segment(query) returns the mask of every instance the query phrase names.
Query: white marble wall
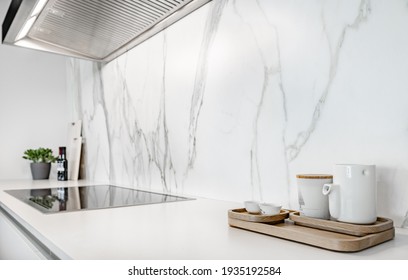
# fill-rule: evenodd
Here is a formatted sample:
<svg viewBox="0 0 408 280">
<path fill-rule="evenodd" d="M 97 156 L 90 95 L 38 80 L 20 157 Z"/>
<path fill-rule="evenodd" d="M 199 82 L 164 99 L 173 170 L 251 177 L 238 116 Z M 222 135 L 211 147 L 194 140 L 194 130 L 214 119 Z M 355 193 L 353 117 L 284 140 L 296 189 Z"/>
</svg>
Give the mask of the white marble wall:
<svg viewBox="0 0 408 280">
<path fill-rule="evenodd" d="M 71 59 L 68 66 L 68 82 L 76 114 L 84 123 L 86 178 L 137 187 L 139 186 L 212 198 L 241 201 L 251 199 L 280 202 L 286 207 L 298 208 L 295 174 L 300 173 L 331 173 L 334 163 L 368 163 L 377 165 L 379 214 L 392 218 L 401 226 L 408 206 L 408 0 L 349 0 L 306 1 L 300 0 L 215 0 L 107 65 Z"/>
</svg>

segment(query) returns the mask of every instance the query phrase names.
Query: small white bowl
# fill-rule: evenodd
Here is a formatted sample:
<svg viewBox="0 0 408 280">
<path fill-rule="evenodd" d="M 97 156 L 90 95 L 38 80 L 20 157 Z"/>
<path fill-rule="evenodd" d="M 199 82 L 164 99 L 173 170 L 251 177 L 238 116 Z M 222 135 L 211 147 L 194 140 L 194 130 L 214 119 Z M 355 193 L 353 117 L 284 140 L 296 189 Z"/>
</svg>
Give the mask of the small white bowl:
<svg viewBox="0 0 408 280">
<path fill-rule="evenodd" d="M 272 203 L 260 203 L 259 206 L 262 214 L 267 215 L 275 215 L 279 214 L 282 206 L 277 205 Z"/>
<path fill-rule="evenodd" d="M 261 211 L 259 204 L 259 202 L 255 201 L 245 201 L 244 203 L 246 211 L 249 213 L 254 214 L 259 214 Z"/>
</svg>

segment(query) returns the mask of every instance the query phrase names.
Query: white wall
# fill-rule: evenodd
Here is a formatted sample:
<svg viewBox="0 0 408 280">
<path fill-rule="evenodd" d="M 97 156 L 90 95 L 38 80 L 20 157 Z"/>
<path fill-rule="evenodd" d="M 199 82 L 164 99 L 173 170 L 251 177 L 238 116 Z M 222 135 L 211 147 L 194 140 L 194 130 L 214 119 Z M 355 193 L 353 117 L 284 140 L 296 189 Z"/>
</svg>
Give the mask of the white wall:
<svg viewBox="0 0 408 280">
<path fill-rule="evenodd" d="M 56 154 L 60 145 L 66 145 L 68 122 L 68 109 L 66 93 L 66 58 L 59 56 L 0 44 L 0 180 L 11 179 L 20 179 L 31 178 L 29 162 L 21 158 L 24 151 L 29 148 L 46 147 L 52 148 Z M 2 23 L 10 1 L 0 1 L 0 19 Z M 51 175 L 55 176 L 54 166 Z"/>
</svg>

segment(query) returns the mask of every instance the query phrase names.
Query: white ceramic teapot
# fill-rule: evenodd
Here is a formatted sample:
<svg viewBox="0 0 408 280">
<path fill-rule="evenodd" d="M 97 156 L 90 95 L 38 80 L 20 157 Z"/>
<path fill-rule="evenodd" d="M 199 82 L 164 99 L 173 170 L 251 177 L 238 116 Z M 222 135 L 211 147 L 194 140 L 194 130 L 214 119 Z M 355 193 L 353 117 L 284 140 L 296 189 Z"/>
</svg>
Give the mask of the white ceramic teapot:
<svg viewBox="0 0 408 280">
<path fill-rule="evenodd" d="M 376 201 L 377 194 L 376 187 L 376 172 L 375 165 L 338 164 L 334 168 L 334 178 L 332 184 L 325 184 L 322 191 L 324 195 L 329 195 L 329 210 L 331 217 L 339 221 L 358 224 L 369 224 L 373 223 L 377 220 Z"/>
</svg>

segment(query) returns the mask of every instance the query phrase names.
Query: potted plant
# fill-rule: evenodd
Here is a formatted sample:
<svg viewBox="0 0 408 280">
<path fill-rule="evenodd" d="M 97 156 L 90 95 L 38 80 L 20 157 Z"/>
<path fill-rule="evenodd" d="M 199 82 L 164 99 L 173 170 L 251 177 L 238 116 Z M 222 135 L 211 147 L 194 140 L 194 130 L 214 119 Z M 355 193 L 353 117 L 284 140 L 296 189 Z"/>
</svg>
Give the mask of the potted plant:
<svg viewBox="0 0 408 280">
<path fill-rule="evenodd" d="M 23 158 L 32 161 L 30 165 L 32 176 L 34 180 L 48 179 L 49 177 L 51 167 L 51 163 L 55 162 L 57 158 L 53 154 L 52 150 L 48 148 L 39 148 L 37 149 L 29 149 L 24 152 Z"/>
</svg>

